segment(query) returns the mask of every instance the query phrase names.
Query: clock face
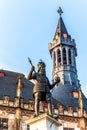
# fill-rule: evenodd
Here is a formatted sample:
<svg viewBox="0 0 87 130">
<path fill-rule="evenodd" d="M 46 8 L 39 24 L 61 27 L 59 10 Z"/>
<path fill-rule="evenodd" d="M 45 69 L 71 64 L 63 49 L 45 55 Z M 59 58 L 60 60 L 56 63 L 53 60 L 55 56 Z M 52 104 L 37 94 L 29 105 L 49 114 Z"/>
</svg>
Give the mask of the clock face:
<svg viewBox="0 0 87 130">
<path fill-rule="evenodd" d="M 58 34 L 56 34 L 55 39 L 58 40 Z"/>
</svg>

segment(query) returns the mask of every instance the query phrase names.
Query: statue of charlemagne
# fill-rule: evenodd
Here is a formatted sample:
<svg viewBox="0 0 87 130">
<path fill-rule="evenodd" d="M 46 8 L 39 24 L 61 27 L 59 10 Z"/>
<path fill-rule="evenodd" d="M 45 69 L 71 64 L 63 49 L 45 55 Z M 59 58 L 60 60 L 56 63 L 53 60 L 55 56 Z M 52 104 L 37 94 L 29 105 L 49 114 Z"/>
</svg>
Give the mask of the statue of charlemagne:
<svg viewBox="0 0 87 130">
<path fill-rule="evenodd" d="M 57 77 L 55 82 L 52 84 L 50 84 L 49 80 L 46 76 L 46 74 L 45 67 L 46 67 L 45 63 L 41 60 L 37 65 L 38 69 L 38 72 L 35 72 L 35 68 L 36 67 L 32 66 L 30 71 L 28 75 L 28 80 L 29 80 L 33 79 L 35 82 L 34 88 L 33 91 L 33 96 L 35 100 L 35 112 L 34 117 L 39 116 L 39 105 L 40 101 L 46 101 L 48 104 L 48 111 L 49 115 L 52 115 L 52 102 L 51 104 L 52 96 L 50 90 L 58 83 L 60 82 L 60 78 L 58 77 Z"/>
</svg>

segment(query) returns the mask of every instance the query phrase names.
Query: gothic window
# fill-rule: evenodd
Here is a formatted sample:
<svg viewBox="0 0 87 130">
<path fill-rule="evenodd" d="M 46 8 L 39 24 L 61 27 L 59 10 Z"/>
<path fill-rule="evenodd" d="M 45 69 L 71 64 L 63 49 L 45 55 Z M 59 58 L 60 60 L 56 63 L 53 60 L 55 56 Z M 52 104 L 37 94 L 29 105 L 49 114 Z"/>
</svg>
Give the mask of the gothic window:
<svg viewBox="0 0 87 130">
<path fill-rule="evenodd" d="M 67 49 L 63 48 L 63 64 L 67 64 L 67 59 L 66 54 L 66 50 Z"/>
<path fill-rule="evenodd" d="M 56 67 L 56 54 L 55 51 L 53 57 L 54 55 L 54 67 Z"/>
<path fill-rule="evenodd" d="M 0 130 L 8 130 L 8 119 L 4 118 L 0 118 Z"/>
<path fill-rule="evenodd" d="M 61 52 L 59 48 L 57 52 L 58 54 L 58 64 L 61 64 Z"/>
<path fill-rule="evenodd" d="M 71 50 L 69 48 L 68 52 L 69 62 L 69 64 L 72 64 L 72 59 L 71 54 Z"/>
</svg>

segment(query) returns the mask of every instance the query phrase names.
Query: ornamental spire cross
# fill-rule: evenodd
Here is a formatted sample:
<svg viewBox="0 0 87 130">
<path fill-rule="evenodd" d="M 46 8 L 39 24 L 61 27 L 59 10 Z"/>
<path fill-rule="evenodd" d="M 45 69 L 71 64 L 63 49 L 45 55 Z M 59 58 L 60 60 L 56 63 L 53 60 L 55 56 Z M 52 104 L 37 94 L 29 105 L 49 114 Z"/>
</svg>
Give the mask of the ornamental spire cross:
<svg viewBox="0 0 87 130">
<path fill-rule="evenodd" d="M 63 12 L 60 6 L 59 9 L 57 11 L 59 14 L 61 16 Z"/>
</svg>

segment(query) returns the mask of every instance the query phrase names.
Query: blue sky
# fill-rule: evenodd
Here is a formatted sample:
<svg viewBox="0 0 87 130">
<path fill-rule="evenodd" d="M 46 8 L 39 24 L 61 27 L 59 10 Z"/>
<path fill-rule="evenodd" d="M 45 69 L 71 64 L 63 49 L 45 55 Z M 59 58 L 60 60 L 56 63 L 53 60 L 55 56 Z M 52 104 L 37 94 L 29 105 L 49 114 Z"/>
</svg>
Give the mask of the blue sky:
<svg viewBox="0 0 87 130">
<path fill-rule="evenodd" d="M 46 70 L 47 68 L 47 75 L 51 81 L 52 75 L 51 77 L 52 69 L 52 63 L 48 48 L 48 45 L 53 39 L 58 21 L 59 15 L 57 14 L 57 10 L 59 6 L 61 6 L 64 12 L 62 16 L 65 24 L 67 28 L 68 32 L 71 36 L 71 37 L 75 39 L 77 47 L 77 51 L 78 55 L 76 59 L 78 75 L 78 79 L 79 79 L 82 86 L 82 89 L 86 95 L 87 93 L 87 44 L 87 40 L 86 42 L 87 36 L 87 0 L 43 0 L 45 1 L 37 0 L 7 0 L 0 0 L 0 69 L 4 69 L 8 70 L 23 73 L 26 77 L 31 67 L 28 62 L 27 57 L 31 58 L 33 63 L 36 67 L 36 71 L 37 69 L 37 64 L 39 60 L 39 59 L 43 59 L 47 65 Z"/>
</svg>

